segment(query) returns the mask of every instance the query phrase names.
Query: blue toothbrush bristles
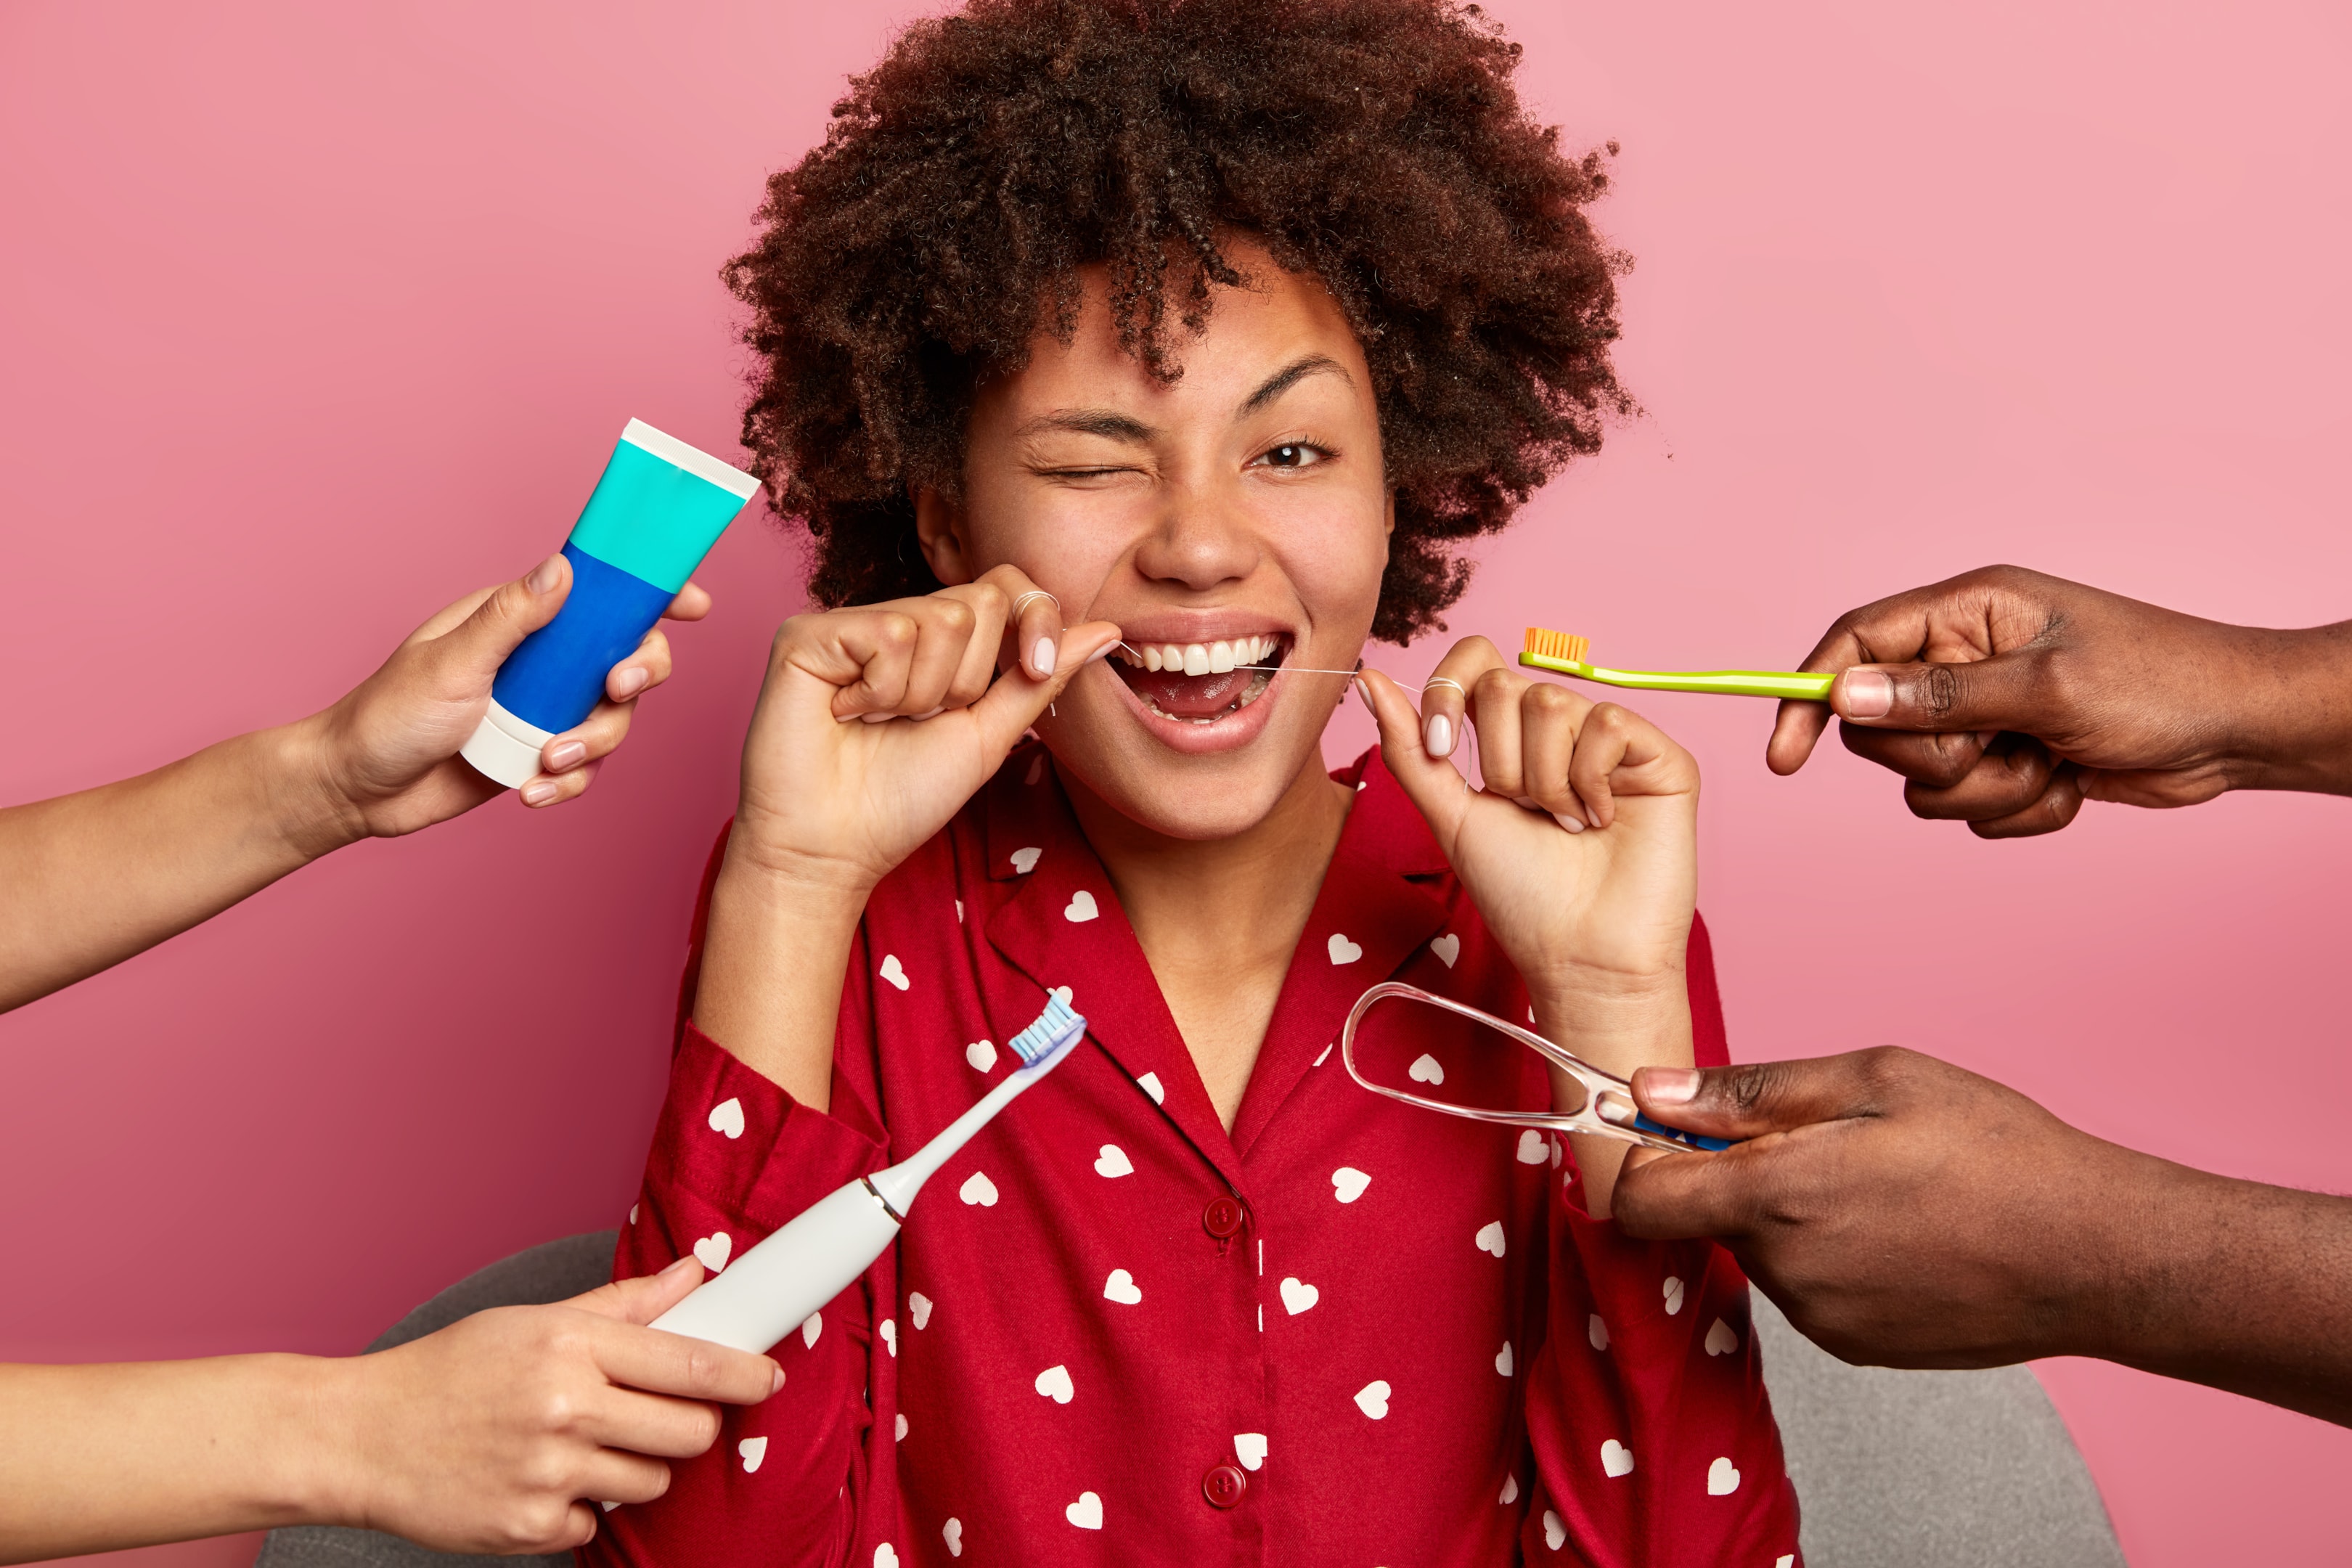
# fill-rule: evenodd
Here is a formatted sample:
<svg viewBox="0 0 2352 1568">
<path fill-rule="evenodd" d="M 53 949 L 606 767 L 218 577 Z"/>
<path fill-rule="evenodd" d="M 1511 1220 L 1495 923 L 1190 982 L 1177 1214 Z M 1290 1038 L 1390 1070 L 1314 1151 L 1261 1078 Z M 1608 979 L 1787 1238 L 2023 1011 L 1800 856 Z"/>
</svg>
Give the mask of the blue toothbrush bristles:
<svg viewBox="0 0 2352 1568">
<path fill-rule="evenodd" d="M 1011 1039 L 1010 1047 L 1024 1066 L 1035 1063 L 1075 1032 L 1083 1031 L 1086 1022 L 1083 1016 L 1075 1013 L 1058 994 L 1049 994 L 1045 1007 L 1037 1018 Z"/>
</svg>

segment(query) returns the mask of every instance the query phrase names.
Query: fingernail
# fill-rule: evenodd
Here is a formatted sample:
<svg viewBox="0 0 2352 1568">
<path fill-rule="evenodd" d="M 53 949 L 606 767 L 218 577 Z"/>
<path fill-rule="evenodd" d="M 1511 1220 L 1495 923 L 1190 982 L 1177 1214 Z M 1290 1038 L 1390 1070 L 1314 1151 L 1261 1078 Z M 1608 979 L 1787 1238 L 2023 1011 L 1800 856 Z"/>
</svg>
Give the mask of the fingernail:
<svg viewBox="0 0 2352 1568">
<path fill-rule="evenodd" d="M 1564 829 L 1571 833 L 1580 833 L 1586 829 L 1587 824 L 1569 813 L 1553 813 L 1554 819 Z"/>
<path fill-rule="evenodd" d="M 1054 673 L 1056 662 L 1056 644 L 1051 637 L 1040 637 L 1033 651 L 1031 662 L 1035 676 L 1041 679 L 1048 678 Z"/>
<path fill-rule="evenodd" d="M 538 780 L 529 784 L 520 791 L 520 797 L 524 804 L 534 806 L 542 805 L 553 800 L 558 792 L 558 787 L 551 780 Z"/>
<path fill-rule="evenodd" d="M 548 558 L 537 566 L 526 580 L 526 586 L 535 595 L 543 595 L 551 591 L 559 583 L 563 567 L 563 557 L 559 553 Z"/>
<path fill-rule="evenodd" d="M 1108 657 L 1118 644 L 1114 642 L 1106 644 L 1089 655 L 1085 662 L 1090 664 L 1102 660 Z"/>
<path fill-rule="evenodd" d="M 1848 669 L 1843 679 L 1848 717 L 1859 720 L 1871 720 L 1884 717 L 1891 710 L 1894 696 L 1894 684 L 1891 677 L 1882 670 Z"/>
<path fill-rule="evenodd" d="M 576 765 L 585 758 L 586 751 L 583 742 L 569 741 L 554 747 L 543 760 L 543 764 L 549 772 L 555 773 L 565 771 Z M 551 784 L 548 787 L 551 793 L 553 787 Z"/>
<path fill-rule="evenodd" d="M 625 699 L 633 695 L 646 686 L 650 679 L 650 671 L 639 667 L 635 667 L 622 670 L 614 677 L 611 685 L 616 698 Z"/>
<path fill-rule="evenodd" d="M 1432 713 L 1424 721 L 1424 748 L 1431 756 L 1443 759 L 1449 756 L 1454 746 L 1453 726 L 1449 718 L 1444 713 Z"/>
<path fill-rule="evenodd" d="M 780 1391 L 785 1384 L 786 1375 L 782 1366 L 773 1366 L 771 1394 Z"/>
<path fill-rule="evenodd" d="M 1685 1103 L 1696 1098 L 1702 1082 L 1702 1074 L 1696 1069 L 1647 1067 L 1639 1070 L 1639 1087 L 1644 1098 L 1654 1104 L 1670 1105 Z"/>
<path fill-rule="evenodd" d="M 694 1256 L 690 1253 L 683 1255 L 661 1270 L 657 1278 L 664 1278 L 679 1272 L 696 1261 Z"/>
</svg>

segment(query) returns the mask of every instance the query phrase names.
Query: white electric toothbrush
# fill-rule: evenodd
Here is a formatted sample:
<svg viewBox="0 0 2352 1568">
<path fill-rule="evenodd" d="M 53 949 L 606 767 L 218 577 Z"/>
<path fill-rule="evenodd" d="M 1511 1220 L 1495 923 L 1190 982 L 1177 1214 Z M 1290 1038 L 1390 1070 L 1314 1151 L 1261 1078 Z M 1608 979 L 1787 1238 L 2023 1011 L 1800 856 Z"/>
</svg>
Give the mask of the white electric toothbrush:
<svg viewBox="0 0 2352 1568">
<path fill-rule="evenodd" d="M 1008 1043 L 1023 1065 L 908 1160 L 848 1184 L 799 1214 L 653 1322 L 652 1327 L 754 1352 L 765 1352 L 859 1277 L 895 1238 L 924 1182 L 1008 1104 L 1053 1069 L 1085 1035 L 1086 1020 L 1054 994 L 1040 1016 Z"/>
</svg>

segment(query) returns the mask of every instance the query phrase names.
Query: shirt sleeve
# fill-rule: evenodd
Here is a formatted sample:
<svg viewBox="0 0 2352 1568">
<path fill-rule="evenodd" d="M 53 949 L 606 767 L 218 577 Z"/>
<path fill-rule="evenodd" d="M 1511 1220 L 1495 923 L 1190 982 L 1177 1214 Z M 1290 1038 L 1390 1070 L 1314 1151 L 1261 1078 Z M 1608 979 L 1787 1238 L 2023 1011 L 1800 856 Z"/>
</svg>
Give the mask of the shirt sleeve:
<svg viewBox="0 0 2352 1568">
<path fill-rule="evenodd" d="M 577 1554 L 591 1568 L 635 1564 L 781 1565 L 840 1564 L 849 1560 L 859 1515 L 875 1489 L 870 1461 L 875 1300 L 892 1300 L 885 1258 L 771 1352 L 786 1373 L 785 1385 L 759 1406 L 722 1406 L 722 1433 L 710 1448 L 695 1458 L 668 1461 L 672 1481 L 662 1498 L 603 1512 L 597 1536 Z M 886 1163 L 887 1142 L 875 1112 L 869 972 L 863 930 L 854 941 L 836 1042 L 832 1113 L 806 1107 L 704 1035 L 688 1019 L 717 850 L 698 906 L 667 1098 L 656 1124 L 639 1201 L 620 1237 L 614 1278 L 650 1275 L 690 1250 L 716 1271 L 821 1197 Z"/>
<path fill-rule="evenodd" d="M 1793 1567 L 1799 1563 L 1797 1498 L 1789 1481 L 1749 1320 L 1748 1283 L 1728 1252 L 1709 1241 L 1641 1242 L 1586 1213 L 1576 1163 L 1569 1158 L 1549 1187 L 1545 1337 L 1528 1380 L 1528 1422 L 1534 1472 L 1521 1546 L 1528 1564 L 1637 1565 Z M 1729 1059 L 1705 927 L 1694 924 L 1689 971 L 1697 1060 L 1712 1066 Z"/>
</svg>

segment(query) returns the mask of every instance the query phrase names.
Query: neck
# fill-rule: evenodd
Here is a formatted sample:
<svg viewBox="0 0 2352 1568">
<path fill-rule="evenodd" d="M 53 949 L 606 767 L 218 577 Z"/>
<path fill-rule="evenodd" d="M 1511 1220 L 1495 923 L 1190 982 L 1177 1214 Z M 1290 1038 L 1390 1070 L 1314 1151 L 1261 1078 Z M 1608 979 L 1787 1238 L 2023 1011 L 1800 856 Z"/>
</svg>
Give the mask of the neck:
<svg viewBox="0 0 2352 1568">
<path fill-rule="evenodd" d="M 1343 829 L 1354 793 L 1327 777 L 1317 752 L 1310 752 L 1295 780 L 1263 819 L 1242 834 L 1216 840 L 1177 839 L 1151 831 L 1104 802 L 1066 773 L 1063 777 L 1074 812 L 1104 867 L 1223 1122 L 1230 1130 L 1292 957 Z"/>
</svg>

